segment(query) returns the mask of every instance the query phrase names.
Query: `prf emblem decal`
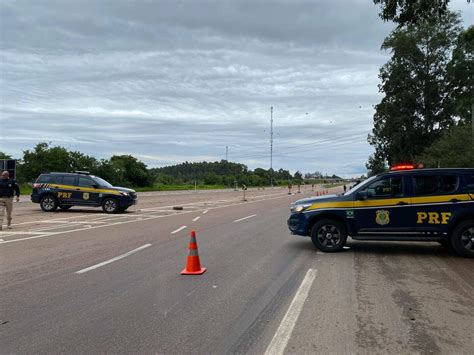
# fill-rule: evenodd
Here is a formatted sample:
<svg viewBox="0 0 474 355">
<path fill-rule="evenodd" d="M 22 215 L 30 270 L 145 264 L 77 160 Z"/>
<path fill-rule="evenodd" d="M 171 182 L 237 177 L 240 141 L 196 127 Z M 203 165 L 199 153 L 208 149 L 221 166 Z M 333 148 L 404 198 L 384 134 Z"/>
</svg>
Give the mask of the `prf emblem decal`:
<svg viewBox="0 0 474 355">
<path fill-rule="evenodd" d="M 83 198 L 84 200 L 88 200 L 89 198 L 89 193 L 83 193 Z"/>
<path fill-rule="evenodd" d="M 377 210 L 376 213 L 376 218 L 375 220 L 377 224 L 381 225 L 385 225 L 389 224 L 390 220 L 389 215 L 389 211 L 385 210 Z"/>
</svg>

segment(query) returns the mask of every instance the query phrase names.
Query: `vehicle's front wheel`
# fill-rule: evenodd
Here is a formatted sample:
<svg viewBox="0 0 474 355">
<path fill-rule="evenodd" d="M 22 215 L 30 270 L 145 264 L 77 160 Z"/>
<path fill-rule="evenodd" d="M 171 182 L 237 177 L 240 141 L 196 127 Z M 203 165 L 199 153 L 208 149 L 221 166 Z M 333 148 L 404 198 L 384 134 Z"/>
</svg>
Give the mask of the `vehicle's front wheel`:
<svg viewBox="0 0 474 355">
<path fill-rule="evenodd" d="M 119 212 L 120 207 L 118 201 L 114 198 L 107 198 L 103 200 L 102 204 L 102 208 L 104 212 L 111 214 Z"/>
<path fill-rule="evenodd" d="M 55 212 L 58 206 L 58 201 L 56 197 L 52 195 L 46 195 L 42 197 L 40 201 L 40 206 L 43 211 L 48 212 Z"/>
<path fill-rule="evenodd" d="M 313 226 L 311 232 L 311 237 L 312 241 L 316 248 L 324 252 L 337 252 L 342 250 L 346 243 L 347 239 L 347 230 L 345 226 L 342 222 L 332 219 L 324 219 L 316 222 Z"/>
<path fill-rule="evenodd" d="M 469 220 L 461 223 L 453 230 L 451 237 L 451 241 L 453 249 L 461 256 L 470 258 L 474 258 L 474 220 Z"/>
</svg>

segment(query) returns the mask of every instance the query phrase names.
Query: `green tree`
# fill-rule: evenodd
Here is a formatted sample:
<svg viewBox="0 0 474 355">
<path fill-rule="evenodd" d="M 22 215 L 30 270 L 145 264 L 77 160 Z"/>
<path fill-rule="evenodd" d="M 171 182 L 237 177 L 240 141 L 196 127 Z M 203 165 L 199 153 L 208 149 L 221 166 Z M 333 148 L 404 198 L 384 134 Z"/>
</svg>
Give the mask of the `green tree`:
<svg viewBox="0 0 474 355">
<path fill-rule="evenodd" d="M 453 52 L 452 58 L 448 65 L 447 72 L 448 76 L 449 88 L 453 102 L 455 114 L 458 116 L 462 123 L 470 123 L 472 119 L 472 112 L 474 101 L 474 26 L 470 26 L 469 28 L 461 32 L 456 42 L 456 46 Z"/>
<path fill-rule="evenodd" d="M 9 155 L 1 151 L 0 152 L 0 159 L 12 159 L 11 155 Z"/>
<path fill-rule="evenodd" d="M 153 183 L 153 179 L 151 173 L 147 169 L 145 164 L 134 157 L 130 155 L 122 155 L 118 156 L 112 156 L 110 160 L 111 169 L 114 173 L 114 180 L 118 179 L 121 183 L 126 185 L 142 187 L 151 185 Z"/>
<path fill-rule="evenodd" d="M 474 167 L 474 138 L 472 135 L 472 128 L 470 124 L 459 124 L 445 131 L 441 137 L 429 147 L 425 151 L 418 159 L 418 161 L 423 162 L 426 167 L 463 167 L 470 168 Z"/>
<path fill-rule="evenodd" d="M 33 182 L 41 173 L 54 171 L 67 172 L 71 171 L 69 152 L 64 148 L 51 146 L 47 143 L 43 142 L 37 144 L 33 151 L 27 150 L 23 152 L 23 158 L 18 167 L 18 180 L 22 182 Z"/>
<path fill-rule="evenodd" d="M 423 150 L 427 146 L 431 145 L 444 129 L 449 128 L 453 123 L 453 105 L 450 97 L 449 86 L 446 80 L 448 63 L 450 62 L 453 45 L 461 29 L 459 25 L 459 15 L 451 12 L 447 12 L 436 21 L 423 22 L 415 26 L 395 29 L 384 41 L 382 49 L 391 51 L 392 55 L 391 59 L 381 68 L 379 76 L 382 82 L 379 88 L 385 95 L 380 103 L 375 107 L 376 111 L 374 115 L 374 128 L 368 138 L 369 143 L 375 147 L 375 155 L 391 164 L 400 161 L 413 161 Z"/>
<path fill-rule="evenodd" d="M 301 183 L 303 179 L 303 176 L 301 172 L 300 171 L 296 171 L 293 177 L 296 183 Z"/>
<path fill-rule="evenodd" d="M 366 162 L 366 167 L 368 171 L 368 176 L 372 176 L 387 171 L 387 167 L 385 159 L 379 155 L 375 153 L 369 157 L 367 164 Z"/>
<path fill-rule="evenodd" d="M 441 17 L 448 11 L 448 5 L 451 0 L 374 0 L 375 4 L 380 5 L 381 10 L 380 17 L 385 21 L 393 21 L 400 26 L 415 24 L 419 22 L 427 21 Z M 466 1 L 470 4 L 470 0 Z"/>
<path fill-rule="evenodd" d="M 99 165 L 99 162 L 94 157 L 88 156 L 80 152 L 76 151 L 69 151 L 70 167 L 70 171 L 88 171 L 92 173 L 96 173 Z"/>
</svg>

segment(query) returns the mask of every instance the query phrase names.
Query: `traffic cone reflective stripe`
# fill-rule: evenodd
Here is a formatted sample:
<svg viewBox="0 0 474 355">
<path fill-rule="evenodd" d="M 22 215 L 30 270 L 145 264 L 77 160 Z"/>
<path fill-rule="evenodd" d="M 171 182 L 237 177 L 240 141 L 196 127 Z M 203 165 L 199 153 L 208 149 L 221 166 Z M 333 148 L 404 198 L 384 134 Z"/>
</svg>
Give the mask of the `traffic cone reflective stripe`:
<svg viewBox="0 0 474 355">
<path fill-rule="evenodd" d="M 189 253 L 188 255 L 185 269 L 180 273 L 183 275 L 200 275 L 204 273 L 207 269 L 202 267 L 201 266 L 199 257 L 195 231 L 191 231 L 189 247 Z"/>
</svg>

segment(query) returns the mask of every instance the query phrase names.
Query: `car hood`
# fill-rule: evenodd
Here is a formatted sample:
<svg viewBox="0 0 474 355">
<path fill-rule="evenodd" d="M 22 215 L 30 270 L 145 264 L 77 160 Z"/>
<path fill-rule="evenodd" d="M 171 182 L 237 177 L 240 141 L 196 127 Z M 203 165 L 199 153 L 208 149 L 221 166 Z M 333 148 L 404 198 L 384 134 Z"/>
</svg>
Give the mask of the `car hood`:
<svg viewBox="0 0 474 355">
<path fill-rule="evenodd" d="M 135 190 L 123 187 L 117 187 L 115 186 L 109 189 L 120 191 L 123 192 L 131 193 L 135 193 L 136 192 Z"/>
<path fill-rule="evenodd" d="M 328 195 L 312 197 L 301 199 L 293 203 L 293 205 L 312 204 L 316 203 L 329 202 L 346 200 L 347 199 L 343 199 L 341 195 L 331 194 L 333 195 Z"/>
</svg>

